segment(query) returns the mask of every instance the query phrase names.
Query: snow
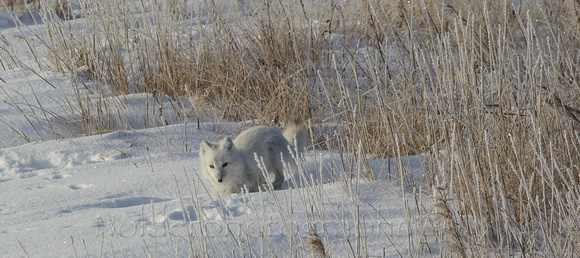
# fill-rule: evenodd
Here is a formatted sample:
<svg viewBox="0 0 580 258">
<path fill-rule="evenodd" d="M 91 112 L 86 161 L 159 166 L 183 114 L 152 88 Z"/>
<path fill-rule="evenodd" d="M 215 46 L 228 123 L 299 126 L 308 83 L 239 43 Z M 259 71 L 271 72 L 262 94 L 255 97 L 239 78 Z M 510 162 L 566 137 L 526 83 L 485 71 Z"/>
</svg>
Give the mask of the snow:
<svg viewBox="0 0 580 258">
<path fill-rule="evenodd" d="M 213 255 L 247 255 L 251 253 L 286 256 L 291 254 L 287 249 L 293 245 L 297 254 L 303 252 L 303 238 L 309 229 L 309 223 L 317 226 L 320 233 L 323 228 L 330 253 L 334 255 L 348 255 L 347 241 L 356 242 L 358 226 L 363 225 L 369 255 L 382 256 L 383 252 L 397 256 L 397 252 L 407 253 L 407 231 L 405 206 L 400 188 L 396 183 L 387 181 L 361 182 L 357 192 L 354 185 L 338 180 L 333 183 L 320 183 L 328 180 L 315 174 L 297 175 L 289 179 L 281 191 L 221 196 L 216 195 L 210 185 L 198 174 L 199 158 L 196 150 L 189 152 L 174 151 L 180 148 L 183 125 L 166 126 L 162 132 L 157 128 L 125 132 L 121 131 L 108 134 L 31 143 L 0 150 L 0 239 L 5 253 L 13 257 L 27 254 L 32 256 L 59 257 L 75 256 L 75 252 L 109 256 L 115 255 L 140 256 L 147 252 L 146 244 L 162 257 L 174 254 L 186 256 L 189 252 L 187 230 L 198 232 L 203 226 L 207 234 L 203 240 L 194 239 L 197 245 L 206 245 L 207 251 Z M 330 167 L 338 158 L 337 154 L 311 151 L 306 158 L 306 173 L 316 172 L 315 163 Z M 196 146 L 207 134 L 189 125 L 187 141 Z M 268 234 L 274 250 L 265 250 L 262 234 Z M 170 146 L 171 151 L 157 140 L 164 137 L 175 143 Z M 314 180 L 300 185 L 301 179 Z M 353 213 L 353 206 L 358 206 L 358 214 Z M 292 235 L 293 244 L 289 243 L 288 235 Z"/>
<path fill-rule="evenodd" d="M 282 190 L 219 197 L 199 172 L 198 146 L 202 140 L 213 140 L 239 133 L 248 124 L 232 122 L 191 124 L 178 123 L 169 116 L 169 121 L 155 120 L 146 125 L 141 118 L 156 113 L 151 94 L 132 94 L 111 100 L 127 116 L 125 120 L 134 130 L 117 130 L 87 136 L 72 122 L 79 113 L 63 104 L 63 98 L 74 96 L 72 81 L 62 73 L 42 71 L 31 63 L 22 36 L 29 30 L 44 30 L 44 26 L 23 15 L 24 29 L 16 27 L 10 12 L 0 11 L 1 35 L 26 66 L 0 70 L 0 182 L 0 253 L 5 257 L 31 257 L 114 256 L 141 257 L 145 255 L 187 257 L 193 255 L 207 254 L 211 256 L 304 256 L 309 254 L 308 235 L 314 229 L 321 238 L 328 253 L 336 257 L 361 255 L 394 257 L 419 254 L 437 253 L 437 244 L 423 239 L 433 236 L 420 225 L 429 219 L 429 215 L 420 214 L 411 206 L 415 204 L 413 189 L 403 188 L 397 178 L 397 164 L 406 164 L 404 168 L 421 174 L 422 157 L 418 156 L 392 160 L 378 159 L 364 161 L 374 170 L 392 176 L 369 182 L 360 179 L 361 169 L 356 167 L 345 168 L 343 161 L 354 157 L 318 150 L 309 151 L 302 162 L 303 172 L 288 176 Z M 20 111 L 14 103 L 27 108 Z M 44 112 L 50 112 L 53 116 L 44 116 Z"/>
</svg>

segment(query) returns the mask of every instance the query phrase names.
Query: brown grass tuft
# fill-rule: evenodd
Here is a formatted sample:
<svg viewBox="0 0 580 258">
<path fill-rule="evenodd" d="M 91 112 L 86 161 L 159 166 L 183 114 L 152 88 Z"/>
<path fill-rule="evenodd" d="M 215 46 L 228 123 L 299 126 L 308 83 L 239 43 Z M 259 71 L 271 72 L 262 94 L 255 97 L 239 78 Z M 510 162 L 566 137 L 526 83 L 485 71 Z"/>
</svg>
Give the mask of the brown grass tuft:
<svg viewBox="0 0 580 258">
<path fill-rule="evenodd" d="M 328 257 L 325 250 L 324 244 L 323 244 L 321 239 L 316 231 L 316 227 L 312 227 L 308 232 L 307 236 L 308 244 L 312 257 L 321 257 L 323 258 Z"/>
</svg>

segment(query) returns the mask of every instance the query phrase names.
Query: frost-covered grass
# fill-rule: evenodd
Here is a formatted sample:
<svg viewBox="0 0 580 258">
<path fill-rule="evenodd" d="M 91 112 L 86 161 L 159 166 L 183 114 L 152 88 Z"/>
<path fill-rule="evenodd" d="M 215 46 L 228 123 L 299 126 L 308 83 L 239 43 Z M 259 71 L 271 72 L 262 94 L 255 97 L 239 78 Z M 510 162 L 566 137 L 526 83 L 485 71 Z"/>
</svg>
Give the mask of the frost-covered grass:
<svg viewBox="0 0 580 258">
<path fill-rule="evenodd" d="M 152 138 L 169 153 L 196 153 L 199 141 L 238 133 L 239 129 L 220 131 L 213 123 L 240 122 L 239 127 L 255 124 L 279 126 L 285 122 L 308 123 L 314 142 L 305 173 L 314 177 L 299 179 L 308 183 L 279 192 L 236 196 L 236 207 L 278 216 L 282 222 L 300 209 L 300 223 L 313 225 L 313 217 L 336 220 L 339 212 L 353 225 L 379 225 L 387 220 L 380 209 L 360 212 L 372 194 L 367 190 L 391 179 L 403 197 L 401 214 L 409 233 L 404 248 L 391 249 L 390 238 L 375 238 L 361 230 L 334 251 L 328 250 L 337 238 L 317 226 L 318 236 L 330 254 L 381 255 L 375 245 L 382 240 L 387 254 L 416 255 L 430 254 L 471 256 L 522 255 L 571 256 L 578 247 L 580 218 L 580 154 L 579 17 L 580 4 L 574 1 L 493 1 L 489 3 L 462 0 L 440 1 L 184 1 L 35 1 L 27 5 L 29 12 L 3 12 L 0 63 L 4 71 L 0 76 L 6 106 L 1 112 L 2 145 L 6 148 L 29 142 L 68 139 L 126 131 L 181 128 L 178 138 L 162 134 Z M 285 237 L 263 238 L 255 246 L 232 235 L 222 236 L 220 245 L 193 237 L 187 239 L 190 254 L 207 254 L 233 245 L 255 255 L 266 254 L 300 255 L 296 251 L 318 243 L 314 234 L 295 239 L 291 228 L 285 228 Z M 184 187 L 179 196 L 187 200 L 184 210 L 208 210 L 196 187 Z M 420 173 L 405 171 L 402 157 L 420 154 L 423 167 Z M 343 206 L 322 197 L 349 193 Z M 9 165 L 3 171 L 43 167 L 41 161 L 35 165 Z M 315 158 L 319 151 L 340 156 L 340 160 Z M 387 186 L 374 194 L 380 198 L 390 199 Z M 149 151 L 149 144 L 140 157 L 161 155 Z M 270 211 L 257 204 L 266 196 Z M 149 254 L 158 244 L 145 243 Z M 150 159 L 145 163 L 154 168 L 159 164 Z M 27 157 L 13 150 L 15 159 Z M 330 171 L 335 176 L 320 181 Z M 258 215 L 247 221 L 263 221 Z M 103 143 L 105 150 L 116 149 Z M 88 153 L 83 160 L 93 160 Z"/>
</svg>

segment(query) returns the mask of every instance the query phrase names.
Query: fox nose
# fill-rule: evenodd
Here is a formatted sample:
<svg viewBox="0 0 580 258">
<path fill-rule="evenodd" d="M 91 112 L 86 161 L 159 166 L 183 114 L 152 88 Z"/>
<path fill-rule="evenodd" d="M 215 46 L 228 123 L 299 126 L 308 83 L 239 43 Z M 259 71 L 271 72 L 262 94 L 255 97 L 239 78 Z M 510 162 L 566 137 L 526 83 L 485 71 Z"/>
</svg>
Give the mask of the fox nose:
<svg viewBox="0 0 580 258">
<path fill-rule="evenodd" d="M 222 178 L 219 178 L 217 181 L 221 183 L 223 181 Z"/>
</svg>

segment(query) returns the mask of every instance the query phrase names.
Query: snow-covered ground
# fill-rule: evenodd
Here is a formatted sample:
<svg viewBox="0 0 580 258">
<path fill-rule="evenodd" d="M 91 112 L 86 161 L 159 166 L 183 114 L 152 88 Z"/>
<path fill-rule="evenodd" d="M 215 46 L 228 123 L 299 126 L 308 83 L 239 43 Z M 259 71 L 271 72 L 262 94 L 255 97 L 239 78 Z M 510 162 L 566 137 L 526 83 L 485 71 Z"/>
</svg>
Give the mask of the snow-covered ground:
<svg viewBox="0 0 580 258">
<path fill-rule="evenodd" d="M 338 257 L 363 255 L 396 257 L 401 256 L 438 254 L 437 246 L 429 229 L 428 207 L 422 215 L 416 208 L 428 201 L 402 187 L 397 178 L 398 164 L 406 164 L 404 169 L 421 173 L 421 156 L 402 159 L 366 161 L 376 170 L 392 169 L 393 179 L 368 182 L 360 179 L 359 174 L 362 170 L 356 166 L 345 167 L 344 160 L 352 157 L 314 149 L 306 154 L 302 173 L 288 176 L 282 190 L 219 197 L 199 172 L 198 146 L 202 140 L 214 140 L 237 134 L 248 124 L 207 122 L 198 124 L 177 124 L 131 130 L 121 130 L 83 137 L 70 119 L 76 114 L 64 104 L 63 99 L 74 94 L 71 80 L 63 74 L 47 72 L 36 67 L 26 53 L 28 31 L 41 31 L 46 28 L 41 24 L 37 25 L 29 15 L 20 14 L 24 27 L 16 27 L 8 11 L 0 11 L 1 51 L 14 50 L 22 64 L 17 68 L 0 67 L 0 252 L 2 257 L 46 257 L 97 256 L 114 257 L 173 256 L 182 257 L 207 254 L 211 256 L 304 256 L 310 253 L 313 232 L 317 233 L 329 255 Z M 125 95 L 120 101 L 132 116 L 146 115 L 148 101 L 153 102 L 149 94 Z M 28 40 L 34 49 L 33 37 Z M 58 122 L 58 117 L 69 118 Z"/>
</svg>

